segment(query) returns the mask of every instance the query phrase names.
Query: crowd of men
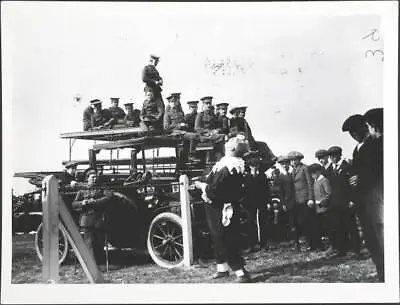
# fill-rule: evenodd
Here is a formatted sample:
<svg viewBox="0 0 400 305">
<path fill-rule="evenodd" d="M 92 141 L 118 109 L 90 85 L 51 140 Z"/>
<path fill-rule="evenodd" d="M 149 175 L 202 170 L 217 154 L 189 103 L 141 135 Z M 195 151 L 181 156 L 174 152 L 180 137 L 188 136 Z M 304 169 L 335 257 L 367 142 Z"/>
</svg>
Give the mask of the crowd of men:
<svg viewBox="0 0 400 305">
<path fill-rule="evenodd" d="M 276 159 L 281 169 L 277 177 L 281 202 L 286 210 L 296 250 L 301 250 L 300 237 L 305 235 L 308 251 L 319 251 L 327 249 L 323 237 L 327 237 L 334 256 L 345 257 L 352 251 L 357 257 L 360 253 L 362 245 L 356 219 L 358 218 L 362 229 L 362 234 L 376 267 L 379 280 L 384 281 L 383 252 L 383 108 L 374 108 L 363 114 L 351 115 L 343 124 L 342 131 L 350 134 L 358 143 L 354 150 L 351 164 L 343 159 L 341 146 L 333 146 L 327 149 L 320 149 L 314 154 L 318 162 L 308 166 L 302 163 L 303 153 L 293 151 Z M 260 143 L 255 141 L 245 117 L 247 106 L 230 108 L 231 119 L 227 117 L 228 103 L 223 102 L 213 105 L 213 96 L 206 96 L 201 98 L 203 109 L 198 113 L 198 101 L 187 101 L 190 113 L 184 115 L 180 100 L 180 93 L 172 93 L 167 98 L 168 103 L 166 107 L 161 94 L 163 81 L 156 68 L 160 58 L 151 54 L 149 63 L 143 70 L 142 78 L 145 85 L 145 98 L 141 111 L 133 108 L 133 103 L 125 103 L 126 114 L 118 105 L 119 98 L 111 98 L 112 107 L 102 110 L 102 103 L 99 99 L 92 100 L 83 115 L 83 130 L 97 130 L 106 128 L 135 127 L 150 131 L 162 131 L 168 134 L 182 136 L 187 146 L 188 158 L 194 158 L 192 154 L 195 144 L 205 139 L 226 144 L 239 135 L 243 135 L 249 146 L 250 152 L 261 148 Z M 265 172 L 266 168 L 256 158 L 247 160 L 247 169 L 238 168 L 234 175 L 244 176 L 249 222 L 255 228 L 249 231 L 252 246 L 265 244 L 265 240 L 257 236 L 255 224 L 260 222 L 260 211 L 270 197 L 269 188 Z M 215 277 L 224 276 L 227 271 L 226 258 L 222 258 L 226 246 L 234 252 L 234 257 L 227 258 L 243 282 L 249 280 L 237 254 L 237 247 L 232 245 L 232 241 L 225 245 L 218 233 L 213 242 L 217 248 L 218 271 Z M 237 142 L 231 157 L 224 157 L 210 175 L 216 179 L 223 179 L 215 174 L 224 166 L 229 168 L 228 173 L 232 174 L 229 164 L 223 164 L 224 160 L 235 160 L 243 157 L 243 153 L 234 152 L 241 144 Z M 216 196 L 221 196 L 207 188 L 207 182 L 196 186 L 202 190 L 205 202 Z M 219 207 L 218 211 L 210 209 L 208 217 L 214 219 L 209 224 L 219 220 L 228 212 Z M 79 198 L 77 207 L 89 203 L 86 199 Z M 265 150 L 269 150 L 270 161 L 275 162 L 276 158 L 266 145 Z M 229 238 L 235 238 L 237 230 L 233 230 Z M 230 193 L 234 190 L 223 188 L 224 192 Z M 233 203 L 239 198 L 229 198 Z M 219 183 L 208 178 L 210 183 Z M 214 199 L 223 203 L 225 199 Z"/>
</svg>

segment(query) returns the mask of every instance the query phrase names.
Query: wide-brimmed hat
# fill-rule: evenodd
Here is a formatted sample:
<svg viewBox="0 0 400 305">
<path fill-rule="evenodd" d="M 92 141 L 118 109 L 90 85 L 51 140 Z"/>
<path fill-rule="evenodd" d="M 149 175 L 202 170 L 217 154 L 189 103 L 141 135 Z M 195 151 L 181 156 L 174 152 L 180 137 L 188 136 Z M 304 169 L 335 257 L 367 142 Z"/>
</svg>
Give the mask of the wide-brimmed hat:
<svg viewBox="0 0 400 305">
<path fill-rule="evenodd" d="M 349 131 L 349 132 L 358 130 L 361 127 L 365 125 L 365 120 L 363 116 L 359 114 L 354 114 L 356 115 L 352 115 L 345 120 L 342 126 L 342 131 L 344 132 Z"/>
</svg>

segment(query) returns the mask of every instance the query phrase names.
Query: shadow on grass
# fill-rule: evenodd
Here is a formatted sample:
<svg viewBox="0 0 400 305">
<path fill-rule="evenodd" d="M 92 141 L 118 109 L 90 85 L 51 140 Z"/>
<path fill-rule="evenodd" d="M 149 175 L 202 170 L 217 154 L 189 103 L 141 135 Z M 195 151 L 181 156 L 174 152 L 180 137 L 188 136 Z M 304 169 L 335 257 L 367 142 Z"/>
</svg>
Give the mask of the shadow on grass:
<svg viewBox="0 0 400 305">
<path fill-rule="evenodd" d="M 308 270 L 313 270 L 328 266 L 337 266 L 345 262 L 351 260 L 347 257 L 322 257 L 314 260 L 289 263 L 284 264 L 266 268 L 257 271 L 254 273 L 260 275 L 252 277 L 252 282 L 265 282 L 269 278 L 273 276 L 286 275 L 299 275 L 303 271 Z M 366 260 L 370 256 L 365 254 L 360 256 L 358 260 Z"/>
</svg>

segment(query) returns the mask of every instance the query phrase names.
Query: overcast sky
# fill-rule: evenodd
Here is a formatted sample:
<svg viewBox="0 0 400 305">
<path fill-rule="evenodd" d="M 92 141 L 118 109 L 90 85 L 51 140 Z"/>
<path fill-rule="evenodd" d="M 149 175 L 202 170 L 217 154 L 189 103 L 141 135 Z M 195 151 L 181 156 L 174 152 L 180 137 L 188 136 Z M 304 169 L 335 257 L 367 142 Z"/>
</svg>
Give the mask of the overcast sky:
<svg viewBox="0 0 400 305">
<path fill-rule="evenodd" d="M 60 170 L 62 160 L 69 158 L 67 141 L 59 139 L 59 133 L 80 131 L 82 127 L 82 113 L 89 100 L 100 97 L 104 102 L 103 107 L 108 107 L 111 95 L 121 97 L 121 104 L 131 99 L 140 107 L 144 97 L 141 71 L 148 61 L 148 54 L 153 53 L 161 57 L 158 69 L 164 80 L 164 96 L 170 92 L 182 92 L 183 108 L 187 111 L 186 102 L 206 95 L 213 95 L 215 101 L 248 106 L 247 117 L 256 139 L 267 142 L 276 155 L 286 154 L 290 150 L 303 151 L 305 164 L 314 162 L 314 151 L 336 145 L 342 146 L 346 157 L 350 157 L 355 143 L 348 135 L 341 132 L 342 123 L 350 115 L 383 105 L 383 62 L 381 53 L 364 55 L 368 49 L 384 51 L 380 15 L 304 15 L 288 10 L 282 15 L 270 11 L 267 3 L 248 4 L 222 3 L 218 4 L 106 3 L 27 3 L 9 6 L 4 19 L 9 34 L 7 46 L 12 49 L 12 115 L 13 165 L 14 171 Z M 73 159 L 87 158 L 87 142 L 82 149 L 77 143 Z M 80 104 L 73 101 L 76 94 L 83 96 Z M 224 72 L 216 67 L 222 63 L 225 68 Z M 368 37 L 373 29 L 378 30 Z"/>
</svg>

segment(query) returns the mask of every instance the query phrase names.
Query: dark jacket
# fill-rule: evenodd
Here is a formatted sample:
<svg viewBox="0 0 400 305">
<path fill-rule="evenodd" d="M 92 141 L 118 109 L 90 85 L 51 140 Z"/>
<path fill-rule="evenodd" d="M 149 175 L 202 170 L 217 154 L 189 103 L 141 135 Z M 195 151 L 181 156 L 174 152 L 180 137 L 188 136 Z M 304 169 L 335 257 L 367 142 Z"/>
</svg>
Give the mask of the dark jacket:
<svg viewBox="0 0 400 305">
<path fill-rule="evenodd" d="M 351 190 L 348 181 L 349 176 L 350 178 L 350 166 L 344 159 L 338 168 L 334 170 L 333 164 L 330 165 L 326 171 L 327 175 L 326 177 L 329 179 L 332 191 L 332 193 L 329 208 L 330 209 L 347 208 L 350 200 L 350 194 Z"/>
<path fill-rule="evenodd" d="M 267 177 L 262 171 L 257 175 L 253 176 L 248 173 L 245 177 L 245 183 L 244 194 L 247 206 L 254 208 L 262 208 L 269 201 L 270 197 L 270 189 Z"/>
<path fill-rule="evenodd" d="M 194 132 L 195 122 L 197 114 L 197 111 L 196 113 L 192 113 L 186 114 L 184 119 L 186 124 L 187 124 L 188 131 Z"/>
<path fill-rule="evenodd" d="M 195 121 L 195 127 L 194 127 L 196 132 L 201 132 L 205 130 L 211 130 L 216 128 L 216 119 L 214 114 L 211 110 L 209 111 L 204 111 L 197 114 Z"/>
<path fill-rule="evenodd" d="M 244 118 L 238 117 L 232 117 L 229 122 L 229 132 L 233 135 L 235 135 L 239 133 L 243 133 L 248 141 L 252 150 L 256 150 L 256 145 L 254 137 L 252 136 L 252 132 L 250 127 L 246 120 Z"/>
<path fill-rule="evenodd" d="M 317 214 L 326 212 L 330 203 L 331 195 L 332 193 L 331 186 L 328 179 L 322 175 L 319 176 L 314 182 L 313 189 L 314 187 L 314 195 L 316 203 L 316 210 Z"/>
<path fill-rule="evenodd" d="M 157 99 L 146 99 L 143 103 L 141 114 L 141 119 L 147 118 L 150 117 L 150 121 L 160 121 L 162 122 L 164 114 L 164 106 L 161 100 Z"/>
<path fill-rule="evenodd" d="M 292 177 L 291 173 L 280 173 L 278 177 L 279 190 L 280 198 L 282 204 L 285 204 L 288 210 L 292 210 L 295 204 L 295 193 L 293 177 Z"/>
<path fill-rule="evenodd" d="M 216 127 L 221 130 L 220 131 L 220 132 L 227 135 L 229 134 L 229 119 L 228 117 L 224 115 L 225 116 L 218 116 L 217 121 Z"/>
<path fill-rule="evenodd" d="M 93 108 L 90 106 L 89 106 L 84 110 L 83 115 L 83 130 L 86 131 L 90 130 L 92 127 L 92 123 L 91 118 L 94 112 Z"/>
<path fill-rule="evenodd" d="M 110 119 L 112 119 L 111 114 L 108 109 L 103 109 L 99 112 L 94 112 L 91 118 L 92 126 L 91 125 L 92 129 L 94 127 L 102 126 L 106 123 L 109 122 Z"/>
<path fill-rule="evenodd" d="M 164 124 L 164 130 L 168 131 L 172 131 L 174 129 L 178 129 L 182 128 L 179 125 L 184 122 L 184 116 L 183 112 L 176 110 L 178 109 L 168 107 L 164 115 L 163 126 Z"/>
<path fill-rule="evenodd" d="M 146 86 L 152 90 L 156 94 L 162 91 L 162 88 L 154 82 L 162 80 L 155 66 L 151 65 L 146 65 L 148 66 L 145 66 L 142 72 L 142 79 Z"/>
<path fill-rule="evenodd" d="M 301 163 L 297 167 L 293 169 L 292 175 L 294 183 L 295 189 L 295 193 L 296 203 L 305 203 L 309 200 L 314 200 L 313 191 L 313 183 L 312 178 L 306 165 Z"/>
<path fill-rule="evenodd" d="M 125 116 L 124 120 L 125 124 L 126 125 L 130 127 L 139 127 L 141 121 L 140 116 L 140 110 L 136 109 L 135 109 L 132 111 L 128 112 Z"/>
<path fill-rule="evenodd" d="M 115 107 L 111 106 L 113 107 L 108 108 L 108 110 L 110 113 L 112 118 L 114 118 L 118 120 L 120 120 L 124 119 L 125 115 L 126 115 L 124 111 L 121 107 Z"/>
</svg>

